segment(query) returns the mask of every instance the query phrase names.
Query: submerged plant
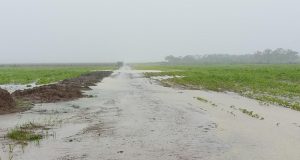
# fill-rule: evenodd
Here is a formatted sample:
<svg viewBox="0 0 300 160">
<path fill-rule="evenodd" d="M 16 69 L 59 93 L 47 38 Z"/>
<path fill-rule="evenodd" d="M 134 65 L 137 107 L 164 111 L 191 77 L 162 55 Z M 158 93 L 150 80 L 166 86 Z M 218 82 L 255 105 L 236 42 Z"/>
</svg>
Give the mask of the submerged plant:
<svg viewBox="0 0 300 160">
<path fill-rule="evenodd" d="M 16 128 L 12 130 L 7 133 L 7 137 L 13 140 L 15 140 L 21 142 L 34 141 L 38 141 L 44 137 L 40 134 L 34 133 L 33 131 L 21 129 L 22 128 Z"/>
<path fill-rule="evenodd" d="M 248 115 L 254 118 L 261 119 L 259 120 L 263 120 L 265 119 L 252 111 L 249 111 L 246 109 L 239 108 L 239 110 L 243 113 Z"/>
<path fill-rule="evenodd" d="M 197 97 L 197 100 L 207 103 L 209 101 L 205 99 L 200 97 Z"/>
<path fill-rule="evenodd" d="M 29 122 L 22 125 L 16 127 L 10 130 L 6 135 L 6 137 L 10 139 L 15 141 L 20 144 L 26 144 L 31 141 L 38 141 L 45 137 L 44 131 L 46 130 L 47 131 L 50 129 L 45 126 L 47 125 L 44 125 L 32 122 Z"/>
<path fill-rule="evenodd" d="M 288 64 L 266 65 L 245 65 L 247 64 L 239 65 L 238 64 L 232 65 L 211 64 L 209 65 L 168 65 L 146 66 L 148 65 L 134 67 L 136 68 L 146 70 L 148 69 L 153 70 L 161 70 L 162 72 L 145 73 L 145 77 L 162 76 L 171 76 L 178 75 L 183 77 L 181 78 L 175 78 L 164 80 L 166 84 L 168 82 L 181 86 L 187 87 L 193 89 L 204 89 L 216 91 L 228 91 L 235 92 L 244 96 L 251 98 L 270 104 L 275 104 L 300 111 L 300 87 L 299 83 L 300 75 L 300 64 Z"/>
</svg>

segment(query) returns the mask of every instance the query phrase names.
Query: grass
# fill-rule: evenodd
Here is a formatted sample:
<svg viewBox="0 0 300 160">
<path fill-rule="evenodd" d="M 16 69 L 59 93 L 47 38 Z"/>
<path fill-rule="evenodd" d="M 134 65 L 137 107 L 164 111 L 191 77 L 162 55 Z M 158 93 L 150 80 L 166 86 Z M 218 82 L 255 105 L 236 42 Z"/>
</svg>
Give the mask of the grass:
<svg viewBox="0 0 300 160">
<path fill-rule="evenodd" d="M 205 103 L 207 103 L 209 101 L 205 99 L 200 97 L 197 97 L 197 100 L 201 101 Z"/>
<path fill-rule="evenodd" d="M 14 150 L 15 146 L 21 145 L 23 151 L 24 153 L 24 147 L 28 145 L 30 141 L 31 142 L 36 142 L 36 144 L 39 144 L 40 140 L 44 139 L 42 138 L 47 138 L 51 136 L 55 137 L 56 133 L 52 131 L 51 130 L 49 134 L 50 127 L 62 122 L 58 117 L 51 117 L 46 119 L 41 123 L 36 123 L 33 121 L 28 122 L 21 125 L 19 125 L 12 129 L 8 131 L 5 137 L 13 141 L 12 142 L 8 144 L 9 150 L 8 160 L 9 159 L 13 159 L 14 155 Z M 0 159 L 1 160 L 1 156 Z"/>
<path fill-rule="evenodd" d="M 204 103 L 209 103 L 211 106 L 216 107 L 217 107 L 217 105 L 211 101 L 208 101 L 208 100 L 201 97 L 193 97 L 200 101 Z"/>
<path fill-rule="evenodd" d="M 146 77 L 167 75 L 172 76 L 178 75 L 185 77 L 179 78 L 174 78 L 161 81 L 170 84 L 175 84 L 193 88 L 204 89 L 216 91 L 232 91 L 251 98 L 259 100 L 263 102 L 276 104 L 296 110 L 300 111 L 300 64 L 282 64 L 280 65 L 210 65 L 188 66 L 162 66 L 140 65 L 134 66 L 134 68 L 144 70 L 159 70 L 164 71 L 159 73 L 145 73 Z"/>
<path fill-rule="evenodd" d="M 28 141 L 38 141 L 43 138 L 43 136 L 39 134 L 37 134 L 31 131 L 20 129 L 14 129 L 10 131 L 7 135 L 7 137 L 13 140 L 18 141 L 23 141 L 21 142 Z"/>
<path fill-rule="evenodd" d="M 35 82 L 38 84 L 46 84 L 55 82 L 69 78 L 77 77 L 84 73 L 87 73 L 93 70 L 113 70 L 117 68 L 117 66 L 115 65 L 105 65 L 101 66 L 4 66 L 0 67 L 0 84 L 27 84 Z"/>
<path fill-rule="evenodd" d="M 6 135 L 9 139 L 13 140 L 21 144 L 26 144 L 31 141 L 39 141 L 48 135 L 48 130 L 51 129 L 46 127 L 46 126 L 50 126 L 50 123 L 45 123 L 45 125 L 33 122 L 28 122 L 16 127 L 9 131 Z M 46 131 L 47 134 L 46 135 L 44 131 Z"/>
<path fill-rule="evenodd" d="M 45 126 L 32 122 L 28 122 L 30 123 L 26 123 L 20 126 L 18 126 L 8 132 L 7 135 L 8 138 L 21 143 L 25 143 L 29 141 L 38 141 L 42 139 L 43 137 L 43 135 L 39 133 L 35 133 L 39 130 L 44 130 L 45 128 Z"/>
<path fill-rule="evenodd" d="M 246 109 L 239 108 L 239 110 L 243 113 L 248 115 L 254 118 L 261 119 L 259 120 L 263 120 L 265 119 L 252 111 L 249 111 Z"/>
</svg>

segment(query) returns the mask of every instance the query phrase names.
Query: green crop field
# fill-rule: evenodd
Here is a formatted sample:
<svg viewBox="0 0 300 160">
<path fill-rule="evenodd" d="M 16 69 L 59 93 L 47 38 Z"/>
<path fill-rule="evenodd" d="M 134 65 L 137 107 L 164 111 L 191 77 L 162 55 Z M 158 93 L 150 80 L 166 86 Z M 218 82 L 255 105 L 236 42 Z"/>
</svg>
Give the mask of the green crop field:
<svg viewBox="0 0 300 160">
<path fill-rule="evenodd" d="M 46 84 L 59 81 L 64 79 L 76 77 L 84 73 L 91 72 L 89 71 L 96 70 L 113 70 L 117 68 L 115 65 L 103 65 L 95 66 L 97 65 L 90 66 L 86 65 L 78 66 L 74 65 L 76 66 L 4 66 L 0 67 L 0 84 L 26 84 L 35 82 L 38 84 Z"/>
<path fill-rule="evenodd" d="M 248 97 L 256 99 L 264 102 L 276 104 L 300 111 L 300 64 L 288 64 L 286 65 L 210 65 L 188 66 L 170 66 L 158 65 L 154 66 L 148 65 L 135 65 L 135 69 L 148 70 L 161 70 L 161 73 L 145 73 L 147 77 L 155 76 L 174 75 L 185 76 L 182 78 L 174 78 L 161 81 L 164 83 L 181 85 L 189 87 L 218 91 L 232 91 Z"/>
</svg>

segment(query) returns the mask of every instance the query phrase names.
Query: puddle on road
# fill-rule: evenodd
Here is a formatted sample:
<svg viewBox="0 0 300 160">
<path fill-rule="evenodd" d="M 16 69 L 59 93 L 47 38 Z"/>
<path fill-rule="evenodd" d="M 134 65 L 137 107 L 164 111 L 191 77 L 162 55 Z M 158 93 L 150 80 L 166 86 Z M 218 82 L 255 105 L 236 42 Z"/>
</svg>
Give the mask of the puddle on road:
<svg viewBox="0 0 300 160">
<path fill-rule="evenodd" d="M 218 156 L 224 152 L 228 147 L 221 142 L 215 135 L 217 125 L 200 109 L 196 107 L 191 111 L 192 105 L 187 103 L 190 99 L 190 95 L 184 96 L 171 88 L 167 88 L 152 84 L 140 74 L 126 68 L 114 72 L 111 77 L 106 78 L 96 86 L 90 87 L 93 89 L 85 93 L 94 97 L 89 98 L 83 98 L 75 101 L 43 104 L 38 104 L 32 109 L 23 113 L 13 114 L 0 116 L 0 123 L 1 129 L 0 136 L 3 137 L 9 129 L 13 128 L 17 125 L 32 121 L 37 122 L 42 122 L 51 119 L 57 120 L 53 125 L 51 130 L 55 136 L 42 139 L 38 144 L 30 143 L 26 146 L 16 145 L 11 153 L 9 145 L 14 143 L 8 139 L 0 138 L 1 146 L 0 153 L 1 160 L 8 159 L 13 155 L 13 160 L 29 159 L 33 160 L 48 159 L 123 159 L 136 159 L 140 160 L 175 159 L 198 159 Z"/>
<path fill-rule="evenodd" d="M 100 131 L 109 129 L 109 127 L 104 127 L 99 114 L 102 114 L 112 109 L 108 109 L 107 111 L 103 110 L 103 106 L 115 105 L 117 101 L 111 98 L 116 94 L 110 93 L 104 93 L 101 87 L 105 80 L 97 86 L 91 88 L 95 88 L 90 91 L 86 91 L 85 94 L 94 96 L 90 98 L 84 98 L 69 102 L 65 102 L 41 104 L 35 105 L 31 110 L 21 113 L 2 115 L 0 117 L 0 141 L 1 145 L 0 150 L 0 160 L 9 159 L 39 159 L 42 157 L 48 157 L 42 159 L 53 159 L 53 157 L 60 157 L 61 154 L 66 156 L 61 158 L 73 157 L 64 152 L 75 148 L 72 143 L 80 143 L 81 141 L 78 135 L 92 132 L 96 132 L 100 136 Z M 49 122 L 50 120 L 53 126 L 51 130 L 53 137 L 47 136 L 38 142 L 29 142 L 28 145 L 22 145 L 10 140 L 6 138 L 6 133 L 17 126 L 30 122 L 43 123 Z M 34 85 L 29 86 L 25 85 L 2 85 L 1 87 L 5 88 L 12 92 L 19 89 L 24 89 L 36 86 Z M 118 109 L 116 113 L 121 112 Z M 127 76 L 121 78 L 127 78 L 128 74 Z M 119 73 L 114 75 L 119 75 Z"/>
<path fill-rule="evenodd" d="M 5 90 L 6 90 L 11 93 L 17 90 L 21 90 L 33 88 L 41 85 L 37 85 L 36 83 L 31 83 L 29 84 L 23 84 L 25 85 L 19 84 L 10 84 L 0 85 L 0 88 L 4 89 Z"/>
</svg>

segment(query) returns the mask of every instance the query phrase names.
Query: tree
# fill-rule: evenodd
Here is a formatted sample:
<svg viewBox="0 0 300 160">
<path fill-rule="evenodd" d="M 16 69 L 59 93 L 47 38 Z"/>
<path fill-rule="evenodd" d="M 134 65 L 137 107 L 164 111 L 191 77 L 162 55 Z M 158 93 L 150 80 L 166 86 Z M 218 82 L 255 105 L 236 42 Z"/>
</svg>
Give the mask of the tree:
<svg viewBox="0 0 300 160">
<path fill-rule="evenodd" d="M 236 63 L 247 64 L 254 63 L 263 64 L 267 64 L 274 63 L 272 64 L 293 63 L 299 63 L 300 59 L 298 55 L 298 52 L 288 49 L 288 50 L 280 48 L 276 49 L 277 50 L 266 49 L 263 51 L 258 51 L 253 54 L 238 55 L 220 54 L 214 54 L 201 56 L 197 55 L 189 55 L 182 57 L 176 57 L 172 55 L 166 57 L 165 59 L 168 63 L 175 64 L 191 64 L 212 63 Z"/>
<path fill-rule="evenodd" d="M 180 62 L 180 58 L 175 57 L 172 55 L 168 55 L 170 56 L 165 57 L 165 60 L 169 63 L 179 63 Z"/>
</svg>

